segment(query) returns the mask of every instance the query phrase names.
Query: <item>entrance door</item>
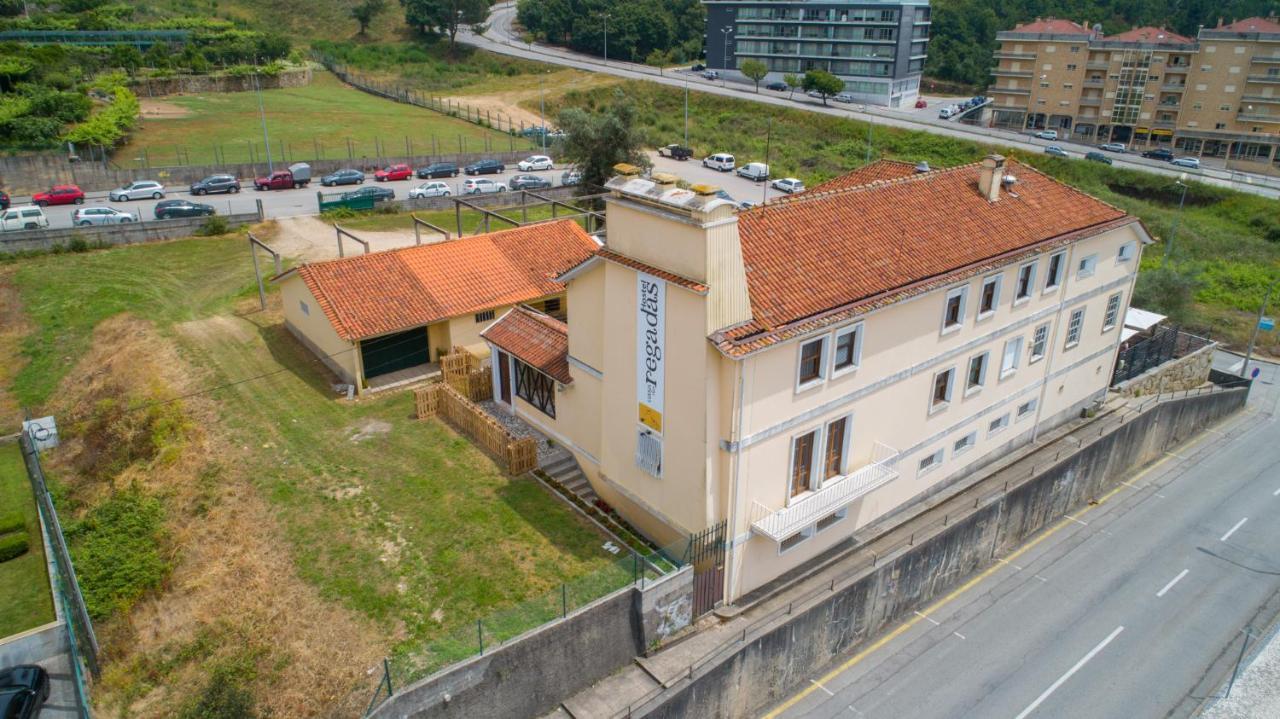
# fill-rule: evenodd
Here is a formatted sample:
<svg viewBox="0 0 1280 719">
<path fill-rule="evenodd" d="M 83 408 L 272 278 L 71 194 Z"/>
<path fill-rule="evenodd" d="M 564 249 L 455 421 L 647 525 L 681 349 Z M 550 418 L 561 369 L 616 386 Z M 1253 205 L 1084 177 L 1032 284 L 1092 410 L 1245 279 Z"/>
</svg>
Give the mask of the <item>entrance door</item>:
<svg viewBox="0 0 1280 719">
<path fill-rule="evenodd" d="M 428 363 L 430 354 L 425 327 L 362 341 L 360 345 L 365 378 L 368 379 L 400 370 Z"/>
<path fill-rule="evenodd" d="M 508 355 L 504 352 L 498 350 L 497 359 L 499 365 L 500 400 L 510 406 L 512 404 L 511 389 L 510 363 L 508 360 Z"/>
</svg>

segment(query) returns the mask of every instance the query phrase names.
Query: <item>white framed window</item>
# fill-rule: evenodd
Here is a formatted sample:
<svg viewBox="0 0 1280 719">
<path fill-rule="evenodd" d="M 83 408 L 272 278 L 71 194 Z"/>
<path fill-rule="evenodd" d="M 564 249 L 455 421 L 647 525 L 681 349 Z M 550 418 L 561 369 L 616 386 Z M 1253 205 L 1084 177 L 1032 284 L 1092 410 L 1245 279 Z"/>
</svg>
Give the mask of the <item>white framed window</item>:
<svg viewBox="0 0 1280 719">
<path fill-rule="evenodd" d="M 955 367 L 935 373 L 931 387 L 930 408 L 930 413 L 946 408 L 952 399 L 955 371 Z"/>
<path fill-rule="evenodd" d="M 1017 406 L 1015 421 L 1020 421 L 1034 414 L 1036 408 L 1038 404 L 1038 399 L 1031 399 Z"/>
<path fill-rule="evenodd" d="M 943 334 L 960 329 L 963 323 L 968 288 L 966 286 L 952 289 L 946 293 L 942 326 Z"/>
<path fill-rule="evenodd" d="M 997 434 L 1007 428 L 1010 422 L 1010 414 L 1007 413 L 990 421 L 988 428 L 988 437 Z"/>
<path fill-rule="evenodd" d="M 1136 255 L 1136 242 L 1128 242 L 1120 246 L 1117 253 L 1117 263 L 1123 263 L 1133 260 Z"/>
<path fill-rule="evenodd" d="M 806 493 L 816 488 L 817 460 L 818 456 L 819 430 L 815 429 L 793 437 L 791 443 L 791 458 L 788 479 L 788 495 L 789 500 Z"/>
<path fill-rule="evenodd" d="M 965 396 L 969 396 L 980 391 L 985 384 L 989 359 L 989 352 L 984 352 L 970 358 L 968 364 L 966 375 L 965 392 Z"/>
<path fill-rule="evenodd" d="M 1115 293 L 1108 298 L 1104 316 L 1102 332 L 1104 333 L 1114 328 L 1117 324 L 1121 302 L 1121 293 Z"/>
<path fill-rule="evenodd" d="M 1036 262 L 1031 262 L 1021 266 L 1018 271 L 1016 287 L 1015 289 L 1014 306 L 1018 305 L 1029 300 L 1032 294 L 1035 283 L 1036 267 Z"/>
<path fill-rule="evenodd" d="M 826 337 L 821 337 L 801 343 L 799 350 L 796 385 L 799 392 L 821 383 L 825 377 L 826 365 Z"/>
<path fill-rule="evenodd" d="M 1045 323 L 1035 328 L 1033 333 L 1030 350 L 1030 363 L 1034 363 L 1043 359 L 1046 354 L 1049 329 L 1049 324 Z"/>
<path fill-rule="evenodd" d="M 827 422 L 823 427 L 822 462 L 820 468 L 818 489 L 822 481 L 835 479 L 848 473 L 848 452 L 851 438 L 852 420 L 851 415 L 846 415 Z"/>
<path fill-rule="evenodd" d="M 1078 264 L 1077 279 L 1083 279 L 1090 277 L 1095 273 L 1097 260 L 1097 254 L 1091 254 L 1080 259 Z"/>
<path fill-rule="evenodd" d="M 953 448 L 953 456 L 961 454 L 971 449 L 976 445 L 977 435 L 976 431 L 969 433 L 955 441 Z"/>
<path fill-rule="evenodd" d="M 1019 336 L 1005 341 L 1002 357 L 1000 373 L 1000 379 L 1004 379 L 1015 373 L 1019 366 L 1024 341 L 1023 337 Z"/>
<path fill-rule="evenodd" d="M 1049 258 L 1048 262 L 1044 292 L 1048 293 L 1057 289 L 1061 286 L 1063 278 L 1065 274 L 1066 252 L 1063 251 L 1052 254 Z"/>
<path fill-rule="evenodd" d="M 1069 349 L 1075 346 L 1079 343 L 1082 331 L 1085 308 L 1082 307 L 1072 311 L 1069 318 L 1066 335 L 1065 349 Z"/>
<path fill-rule="evenodd" d="M 918 468 L 918 474 L 922 475 L 936 468 L 942 464 L 944 457 L 944 448 L 939 448 L 934 452 L 924 457 L 919 461 Z"/>
<path fill-rule="evenodd" d="M 993 275 L 984 279 L 981 290 L 977 315 L 977 320 L 983 320 L 993 315 L 999 302 L 1002 283 L 1002 275 Z"/>
<path fill-rule="evenodd" d="M 814 535 L 814 527 L 807 527 L 783 539 L 779 544 L 779 554 L 783 554 L 800 544 Z"/>
<path fill-rule="evenodd" d="M 853 370 L 859 366 L 861 357 L 863 326 L 861 322 L 852 326 L 835 331 L 832 354 L 832 376 L 835 377 Z"/>
</svg>

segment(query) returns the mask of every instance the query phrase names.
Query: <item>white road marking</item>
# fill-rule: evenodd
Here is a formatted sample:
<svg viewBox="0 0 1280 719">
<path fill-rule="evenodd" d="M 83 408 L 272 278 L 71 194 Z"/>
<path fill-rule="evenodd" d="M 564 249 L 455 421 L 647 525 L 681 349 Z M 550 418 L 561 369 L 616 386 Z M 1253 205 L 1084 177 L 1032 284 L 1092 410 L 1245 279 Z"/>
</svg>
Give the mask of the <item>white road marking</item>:
<svg viewBox="0 0 1280 719">
<path fill-rule="evenodd" d="M 1184 569 L 1176 576 L 1171 580 L 1156 594 L 1157 598 L 1163 597 L 1171 588 L 1187 575 L 1189 571 L 1188 569 Z"/>
<path fill-rule="evenodd" d="M 1070 515 L 1064 515 L 1065 518 L 1084 526 L 1088 526 L 1088 523 L 1078 519 Z"/>
<path fill-rule="evenodd" d="M 930 622 L 936 626 L 940 626 L 940 622 L 939 622 L 924 614 L 916 610 L 915 614 L 925 619 Z"/>
<path fill-rule="evenodd" d="M 848 705 L 848 709 L 855 714 L 859 716 L 864 716 L 863 714 L 852 705 Z"/>
<path fill-rule="evenodd" d="M 1158 498 L 1164 499 L 1165 497 L 1164 495 L 1157 493 L 1155 493 L 1152 495 Z"/>
<path fill-rule="evenodd" d="M 1014 719 L 1024 719 L 1055 691 L 1123 631 L 1124 626 L 1118 626 L 1109 636 L 1096 646 L 1070 669 L 1058 679 L 1033 702 L 1020 713 Z"/>
<path fill-rule="evenodd" d="M 830 696 L 834 696 L 834 693 L 815 680 L 810 680 L 812 684 L 826 693 Z"/>
<path fill-rule="evenodd" d="M 1273 492 L 1273 496 L 1280 496 L 1280 487 Z"/>
<path fill-rule="evenodd" d="M 965 636 L 953 631 L 953 634 L 957 637 L 963 640 L 967 639 L 966 638 Z"/>
<path fill-rule="evenodd" d="M 1034 578 L 1039 580 L 1039 581 L 1047 583 L 1047 579 L 1040 575 L 1036 574 Z"/>
<path fill-rule="evenodd" d="M 1225 542 L 1242 526 L 1249 520 L 1246 516 L 1238 522 L 1225 534 L 1220 539 L 1220 541 Z"/>
<path fill-rule="evenodd" d="M 1131 488 L 1137 489 L 1140 487 L 1137 485 L 1135 485 L 1127 481 L 1122 480 L 1120 483 Z"/>
</svg>

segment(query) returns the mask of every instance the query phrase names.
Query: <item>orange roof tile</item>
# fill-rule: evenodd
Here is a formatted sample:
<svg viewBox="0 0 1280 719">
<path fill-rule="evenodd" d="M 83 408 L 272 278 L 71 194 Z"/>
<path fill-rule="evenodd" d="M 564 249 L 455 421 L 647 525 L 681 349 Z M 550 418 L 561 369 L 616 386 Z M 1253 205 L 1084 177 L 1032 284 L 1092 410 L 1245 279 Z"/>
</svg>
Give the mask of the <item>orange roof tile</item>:
<svg viewBox="0 0 1280 719">
<path fill-rule="evenodd" d="M 670 283 L 700 294 L 705 294 L 709 291 L 705 284 L 652 266 L 629 257 L 616 253 L 605 248 L 601 248 L 596 254 L 600 258 L 652 275 Z"/>
<path fill-rule="evenodd" d="M 1083 34 L 1087 35 L 1091 32 L 1088 28 L 1069 20 L 1049 18 L 1043 19 L 1037 19 L 1032 22 L 1018 25 L 1013 28 L 1011 32 L 1052 34 Z"/>
<path fill-rule="evenodd" d="M 1275 17 L 1266 18 L 1262 17 L 1253 17 L 1237 21 L 1221 27 L 1211 29 L 1236 32 L 1257 33 L 1280 33 L 1280 24 Z"/>
<path fill-rule="evenodd" d="M 1194 44 L 1195 40 L 1161 28 L 1147 26 L 1132 29 L 1115 35 L 1107 36 L 1106 41 L 1112 41 L 1149 43 Z"/>
<path fill-rule="evenodd" d="M 1024 164 L 1008 160 L 1004 174 L 1016 176 L 1017 184 L 1001 189 L 1001 199 L 989 203 L 977 188 L 980 164 L 971 164 L 838 191 L 800 195 L 792 201 L 767 205 L 739 213 L 739 229 L 753 316 L 752 322 L 719 333 L 715 339 L 729 354 L 744 354 L 779 339 L 808 321 L 937 279 L 949 279 L 955 272 L 1049 242 L 1096 232 L 1109 227 L 1136 221 L 1121 210 L 1056 181 Z"/>
<path fill-rule="evenodd" d="M 530 300 L 563 291 L 563 285 L 552 279 L 559 273 L 591 256 L 599 245 L 571 220 L 558 220 L 437 243 L 302 265 L 296 269 L 341 339 L 355 340 L 393 333 L 448 318 Z"/>
<path fill-rule="evenodd" d="M 568 353 L 567 324 L 519 304 L 484 330 L 481 337 L 543 373 L 564 384 L 572 383 L 567 357 Z"/>
<path fill-rule="evenodd" d="M 886 159 L 882 159 L 863 166 L 849 173 L 831 179 L 817 185 L 796 197 L 816 193 L 849 188 L 873 183 L 877 181 L 892 180 L 917 174 L 914 163 Z"/>
</svg>

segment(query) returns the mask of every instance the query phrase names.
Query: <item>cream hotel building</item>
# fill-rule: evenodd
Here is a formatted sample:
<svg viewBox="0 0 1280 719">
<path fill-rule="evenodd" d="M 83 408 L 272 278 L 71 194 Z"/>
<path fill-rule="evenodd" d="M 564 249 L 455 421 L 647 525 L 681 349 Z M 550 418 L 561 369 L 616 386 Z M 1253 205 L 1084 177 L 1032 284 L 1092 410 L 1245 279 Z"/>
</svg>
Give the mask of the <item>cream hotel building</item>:
<svg viewBox="0 0 1280 719">
<path fill-rule="evenodd" d="M 1280 175 L 1280 21 L 1273 14 L 1202 28 L 1194 39 L 1159 28 L 1143 27 L 1107 37 L 1095 26 L 1060 19 L 1041 19 L 998 33 L 992 84 L 987 93 L 993 98 L 991 121 L 994 126 L 1021 129 L 1055 129 L 1063 137 L 1086 143 L 1120 142 L 1135 150 L 1167 148 L 1180 156 L 1223 158 L 1231 168 L 1267 174 Z"/>
<path fill-rule="evenodd" d="M 729 602 L 828 551 L 850 545 L 852 534 L 1072 417 L 1105 397 L 1146 233 L 1138 219 L 1016 162 L 992 155 L 980 163 L 917 174 L 910 164 L 882 161 L 793 197 L 742 212 L 704 187 L 681 189 L 670 175 L 641 176 L 625 165 L 607 187 L 607 240 L 590 257 L 554 278 L 565 286 L 566 322 L 520 306 L 497 317 L 481 334 L 490 344 L 496 400 L 572 452 L 597 493 L 653 539 L 666 544 L 714 527 L 723 529 L 726 558 L 715 578 L 717 597 Z"/>
</svg>

